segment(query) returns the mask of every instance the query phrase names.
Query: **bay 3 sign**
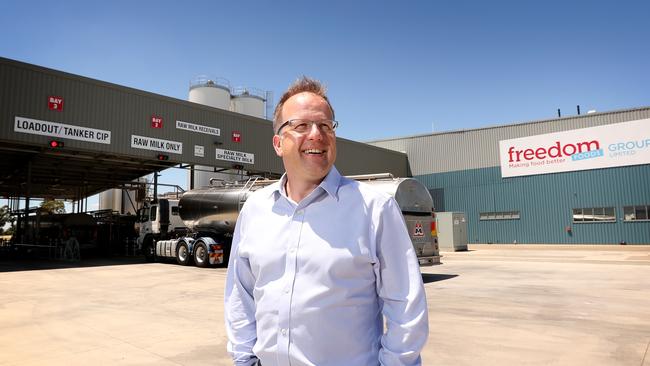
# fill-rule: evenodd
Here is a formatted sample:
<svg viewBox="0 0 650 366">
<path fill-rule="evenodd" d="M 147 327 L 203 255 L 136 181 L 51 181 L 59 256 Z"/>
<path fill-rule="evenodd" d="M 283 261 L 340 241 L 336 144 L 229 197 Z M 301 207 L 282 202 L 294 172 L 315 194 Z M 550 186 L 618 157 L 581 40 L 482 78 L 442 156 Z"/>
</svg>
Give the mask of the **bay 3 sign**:
<svg viewBox="0 0 650 366">
<path fill-rule="evenodd" d="M 646 164 L 650 163 L 650 119 L 633 121 L 573 130 L 499 141 L 501 173 L 503 178 L 510 177 L 604 168 L 623 166 Z"/>
</svg>

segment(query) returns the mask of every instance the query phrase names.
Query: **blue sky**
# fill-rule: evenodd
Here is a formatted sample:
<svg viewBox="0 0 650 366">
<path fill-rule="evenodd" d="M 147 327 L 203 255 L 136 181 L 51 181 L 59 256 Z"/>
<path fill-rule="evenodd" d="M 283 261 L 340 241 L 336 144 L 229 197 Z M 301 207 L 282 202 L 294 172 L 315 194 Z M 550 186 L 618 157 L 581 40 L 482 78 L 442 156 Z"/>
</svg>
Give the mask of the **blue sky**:
<svg viewBox="0 0 650 366">
<path fill-rule="evenodd" d="M 186 100 L 189 80 L 198 74 L 211 74 L 228 79 L 233 84 L 273 91 L 276 99 L 296 77 L 305 74 L 326 82 L 340 125 L 338 136 L 360 141 L 553 118 L 560 107 L 564 115 L 576 114 L 576 109 L 605 111 L 650 105 L 650 28 L 647 19 L 650 9 L 650 1 L 364 1 L 106 1 L 7 1 L 0 2 L 0 56 Z"/>
</svg>

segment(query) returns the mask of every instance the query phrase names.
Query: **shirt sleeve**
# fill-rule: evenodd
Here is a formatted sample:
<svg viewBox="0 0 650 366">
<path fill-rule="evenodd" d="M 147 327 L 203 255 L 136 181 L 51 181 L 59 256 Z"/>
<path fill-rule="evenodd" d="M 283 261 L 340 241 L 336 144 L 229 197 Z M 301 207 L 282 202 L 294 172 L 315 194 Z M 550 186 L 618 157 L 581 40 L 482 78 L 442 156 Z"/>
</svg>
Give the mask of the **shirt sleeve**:
<svg viewBox="0 0 650 366">
<path fill-rule="evenodd" d="M 255 302 L 253 296 L 253 289 L 255 281 L 247 258 L 242 258 L 239 254 L 239 248 L 245 240 L 243 229 L 245 218 L 243 209 L 237 222 L 233 239 L 227 273 L 225 294 L 224 298 L 225 322 L 228 339 L 227 349 L 236 365 L 254 365 L 257 359 L 252 350 L 256 340 Z"/>
<path fill-rule="evenodd" d="M 428 312 L 424 288 L 417 258 L 401 212 L 395 200 L 391 198 L 383 206 L 378 215 L 376 231 L 376 247 L 378 263 L 375 267 L 377 282 L 377 290 L 382 308 L 382 313 L 386 321 L 386 332 L 381 339 L 381 348 L 379 354 L 379 361 L 381 365 L 422 365 L 420 353 L 426 342 L 428 335 Z"/>
</svg>

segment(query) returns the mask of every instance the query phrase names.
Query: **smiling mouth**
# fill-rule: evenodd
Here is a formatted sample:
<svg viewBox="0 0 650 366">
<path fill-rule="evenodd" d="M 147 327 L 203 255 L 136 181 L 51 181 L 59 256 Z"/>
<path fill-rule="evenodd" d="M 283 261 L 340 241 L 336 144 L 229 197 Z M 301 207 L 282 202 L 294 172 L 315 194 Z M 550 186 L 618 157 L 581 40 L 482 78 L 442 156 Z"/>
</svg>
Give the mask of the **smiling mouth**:
<svg viewBox="0 0 650 366">
<path fill-rule="evenodd" d="M 326 152 L 325 150 L 313 149 L 309 149 L 302 151 L 306 154 L 311 155 L 320 155 L 325 153 Z"/>
</svg>

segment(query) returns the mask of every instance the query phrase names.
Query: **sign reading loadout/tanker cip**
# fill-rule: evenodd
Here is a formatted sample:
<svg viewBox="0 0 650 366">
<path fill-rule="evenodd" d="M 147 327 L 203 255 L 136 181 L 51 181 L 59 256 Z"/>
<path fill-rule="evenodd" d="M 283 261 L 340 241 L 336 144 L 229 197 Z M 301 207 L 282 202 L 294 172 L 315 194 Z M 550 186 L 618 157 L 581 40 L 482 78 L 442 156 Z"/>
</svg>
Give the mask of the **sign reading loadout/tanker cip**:
<svg viewBox="0 0 650 366">
<path fill-rule="evenodd" d="M 182 142 L 173 141 L 150 137 L 147 137 L 135 135 L 131 135 L 131 147 L 141 149 L 158 151 L 167 152 L 177 154 L 182 154 Z"/>
<path fill-rule="evenodd" d="M 15 119 L 14 131 L 16 132 L 39 135 L 56 137 L 91 142 L 95 143 L 110 144 L 111 136 L 111 131 L 90 128 L 54 122 L 33 119 L 16 116 Z"/>
<path fill-rule="evenodd" d="M 221 160 L 234 162 L 241 163 L 254 164 L 254 154 L 250 153 L 220 149 L 216 149 L 216 159 Z"/>
<path fill-rule="evenodd" d="M 501 141 L 499 143 L 501 170 L 502 177 L 510 177 L 604 168 L 645 164 L 650 163 L 650 119 L 633 121 L 560 132 Z"/>
</svg>

